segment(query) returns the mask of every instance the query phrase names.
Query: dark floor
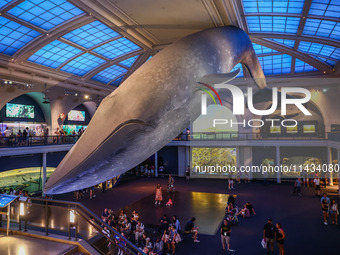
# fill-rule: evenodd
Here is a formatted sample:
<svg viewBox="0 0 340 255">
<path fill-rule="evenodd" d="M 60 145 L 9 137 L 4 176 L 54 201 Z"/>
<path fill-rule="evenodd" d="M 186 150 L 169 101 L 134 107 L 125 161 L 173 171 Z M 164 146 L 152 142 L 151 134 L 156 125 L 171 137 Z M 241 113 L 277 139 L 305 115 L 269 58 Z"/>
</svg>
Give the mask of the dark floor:
<svg viewBox="0 0 340 255">
<path fill-rule="evenodd" d="M 263 226 L 266 222 L 267 217 L 272 217 L 274 222 L 281 222 L 286 233 L 285 254 L 338 254 L 340 249 L 338 239 L 340 232 L 340 227 L 331 225 L 327 226 L 323 224 L 320 202 L 320 198 L 315 197 L 313 188 L 303 188 L 303 197 L 292 196 L 292 183 L 272 184 L 265 186 L 260 181 L 248 184 L 242 183 L 236 185 L 232 193 L 237 195 L 236 205 L 241 206 L 249 200 L 254 205 L 257 215 L 245 220 L 241 219 L 240 224 L 232 228 L 231 248 L 235 249 L 237 254 L 266 254 L 260 243 L 263 235 Z M 202 225 L 205 233 L 216 233 L 214 234 L 199 234 L 200 243 L 194 243 L 189 238 L 178 245 L 176 254 L 222 254 L 219 233 L 215 232 L 216 226 L 222 219 L 219 215 L 223 215 L 223 207 L 218 205 L 218 196 L 222 198 L 221 203 L 225 203 L 226 195 L 231 193 L 226 189 L 226 180 L 192 180 L 176 179 L 175 185 L 176 189 L 176 195 L 173 207 L 169 209 L 157 208 L 153 205 L 155 185 L 159 182 L 165 188 L 167 179 L 141 178 L 134 178 L 130 177 L 122 180 L 117 187 L 102 193 L 97 191 L 97 197 L 91 201 L 87 196 L 81 202 L 100 216 L 103 208 L 107 207 L 116 211 L 125 207 L 130 216 L 132 209 L 139 209 L 142 220 L 155 222 L 165 210 L 170 215 L 178 213 L 183 228 L 185 223 L 192 215 L 197 217 L 197 226 Z M 209 229 L 209 213 L 212 224 Z M 218 193 L 214 195 L 205 193 Z"/>
</svg>

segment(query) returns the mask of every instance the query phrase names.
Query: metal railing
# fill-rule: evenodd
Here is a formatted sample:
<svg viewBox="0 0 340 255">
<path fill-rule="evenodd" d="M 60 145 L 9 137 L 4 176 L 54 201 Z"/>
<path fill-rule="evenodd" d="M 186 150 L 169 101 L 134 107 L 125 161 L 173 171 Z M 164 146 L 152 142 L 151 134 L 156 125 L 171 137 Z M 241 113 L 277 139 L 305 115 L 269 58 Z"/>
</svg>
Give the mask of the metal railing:
<svg viewBox="0 0 340 255">
<path fill-rule="evenodd" d="M 261 133 L 250 133 L 228 132 L 195 132 L 191 134 L 181 134 L 174 138 L 173 141 L 209 141 L 248 140 L 268 140 L 272 139 L 277 140 L 313 140 L 320 139 L 336 141 L 340 141 L 340 132 L 322 132 L 307 134 L 283 134 Z M 70 135 L 68 136 L 31 136 L 24 139 L 21 137 L 0 137 L 0 147 L 11 147 L 32 146 L 49 145 L 72 144 L 76 143 L 80 137 L 77 135 Z"/>
<path fill-rule="evenodd" d="M 30 146 L 49 145 L 68 144 L 72 144 L 76 143 L 80 136 L 76 135 L 69 135 L 67 136 L 30 136 L 25 138 L 23 137 L 12 136 L 8 137 L 3 137 L 5 136 L 0 137 L 0 147 L 17 147 Z"/>
<path fill-rule="evenodd" d="M 78 240 L 79 238 L 86 241 L 101 254 L 115 254 L 120 250 L 127 255 L 144 255 L 142 251 L 116 230 L 111 227 L 91 211 L 79 202 L 74 202 L 36 198 L 26 197 L 21 197 L 11 205 L 10 220 L 10 230 L 17 230 L 21 231 L 34 230 L 42 232 L 47 236 L 51 233 L 68 236 L 68 239 Z M 0 227 L 8 224 L 0 218 Z"/>
</svg>

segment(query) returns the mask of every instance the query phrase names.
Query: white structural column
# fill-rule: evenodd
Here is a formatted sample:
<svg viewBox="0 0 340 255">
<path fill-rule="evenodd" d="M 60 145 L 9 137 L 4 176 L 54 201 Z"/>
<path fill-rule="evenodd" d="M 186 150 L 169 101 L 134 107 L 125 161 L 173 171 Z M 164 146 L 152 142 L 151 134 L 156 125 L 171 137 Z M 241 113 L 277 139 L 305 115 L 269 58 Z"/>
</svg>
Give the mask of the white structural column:
<svg viewBox="0 0 340 255">
<path fill-rule="evenodd" d="M 238 145 L 236 148 L 236 165 L 238 173 L 241 173 L 239 172 L 240 170 L 241 164 L 240 155 L 241 157 L 240 152 L 240 148 Z"/>
<path fill-rule="evenodd" d="M 337 149 L 337 156 L 338 164 L 340 164 L 340 149 Z M 340 193 L 340 173 L 338 173 L 338 177 L 339 187 L 339 195 Z"/>
<path fill-rule="evenodd" d="M 327 149 L 327 164 L 329 167 L 332 163 L 332 150 L 329 146 Z M 327 179 L 328 177 L 328 182 L 330 186 L 333 186 L 333 174 L 330 170 L 329 172 L 329 168 L 328 166 Z"/>
<path fill-rule="evenodd" d="M 46 175 L 47 169 L 46 171 L 47 165 L 47 154 L 46 152 L 42 154 L 42 163 L 43 169 L 42 184 L 42 189 L 43 197 L 45 197 L 45 193 L 44 195 L 43 191 L 46 181 Z"/>
<path fill-rule="evenodd" d="M 280 158 L 280 147 L 278 146 L 276 146 L 276 165 L 278 168 L 279 170 L 280 168 L 281 161 Z M 281 183 L 281 172 L 279 171 L 277 171 L 277 183 Z"/>
<path fill-rule="evenodd" d="M 155 176 L 158 177 L 158 153 L 157 151 L 154 155 L 155 159 L 155 166 L 154 164 L 155 170 Z"/>
</svg>

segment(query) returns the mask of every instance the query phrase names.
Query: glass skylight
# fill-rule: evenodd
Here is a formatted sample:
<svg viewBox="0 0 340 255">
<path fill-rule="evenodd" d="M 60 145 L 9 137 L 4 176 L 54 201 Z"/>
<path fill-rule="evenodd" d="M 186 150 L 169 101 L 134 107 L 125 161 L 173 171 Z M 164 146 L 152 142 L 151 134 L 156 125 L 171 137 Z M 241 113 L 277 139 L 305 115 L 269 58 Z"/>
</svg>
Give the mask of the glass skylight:
<svg viewBox="0 0 340 255">
<path fill-rule="evenodd" d="M 15 53 L 26 44 L 38 36 L 40 33 L 19 24 L 13 21 L 11 21 L 1 16 L 0 17 L 0 53 L 11 55 Z"/>
<path fill-rule="evenodd" d="M 340 1 L 336 0 L 313 0 L 309 11 L 309 15 L 325 16 L 329 17 L 340 18 Z"/>
<path fill-rule="evenodd" d="M 277 51 L 272 49 L 258 44 L 252 43 L 253 45 L 253 47 L 257 55 L 259 55 L 273 53 L 277 52 Z"/>
<path fill-rule="evenodd" d="M 120 62 L 119 64 L 120 64 L 128 68 L 130 68 L 138 57 L 139 56 L 135 56 L 133 57 L 132 57 Z"/>
<path fill-rule="evenodd" d="M 333 67 L 339 62 L 335 60 L 328 57 L 324 57 L 316 56 L 315 58 L 321 61 L 325 62 L 331 66 Z"/>
<path fill-rule="evenodd" d="M 86 53 L 82 55 L 73 60 L 66 65 L 61 68 L 60 70 L 68 72 L 73 74 L 82 76 L 83 75 L 102 64 L 106 61 L 102 59 L 88 53 Z"/>
<path fill-rule="evenodd" d="M 295 72 L 303 72 L 316 71 L 318 70 L 314 67 L 298 59 L 296 59 L 295 64 Z"/>
<path fill-rule="evenodd" d="M 112 82 L 110 85 L 117 86 L 119 86 L 121 83 L 124 77 L 125 76 L 121 76 L 121 77 Z"/>
<path fill-rule="evenodd" d="M 291 71 L 291 65 L 292 57 L 288 55 L 284 54 L 282 55 L 277 55 L 260 57 L 258 58 L 263 70 L 265 75 L 281 74 L 290 73 Z"/>
<path fill-rule="evenodd" d="M 6 5 L 10 2 L 12 1 L 10 0 L 4 0 L 0 1 L 0 8 L 1 8 Z"/>
<path fill-rule="evenodd" d="M 302 13 L 303 6 L 304 4 L 304 0 L 243 0 L 243 4 L 246 15 L 248 13 L 273 13 L 271 12 L 278 13 L 291 13 L 298 14 Z"/>
<path fill-rule="evenodd" d="M 340 49 L 332 46 L 322 44 L 307 42 L 304 41 L 300 42 L 298 50 L 311 54 L 315 55 L 319 56 L 318 55 L 322 56 L 326 58 L 332 58 L 338 60 L 340 60 Z"/>
<path fill-rule="evenodd" d="M 134 51 L 140 49 L 140 47 L 135 44 L 127 39 L 125 38 L 121 38 L 103 45 L 97 48 L 93 49 L 93 51 L 106 57 L 110 59 L 113 59 L 123 55 Z"/>
<path fill-rule="evenodd" d="M 291 17 L 277 16 L 247 16 L 247 20 L 250 33 L 251 32 L 269 32 L 290 33 L 296 33 L 298 29 L 300 18 Z"/>
<path fill-rule="evenodd" d="M 235 70 L 240 69 L 240 73 L 235 77 L 239 78 L 244 77 L 242 65 L 241 63 L 237 64 L 230 72 L 237 71 Z"/>
<path fill-rule="evenodd" d="M 295 43 L 295 40 L 281 39 L 269 38 L 265 38 L 272 41 L 273 41 L 277 43 L 282 44 L 288 47 L 293 48 Z"/>
<path fill-rule="evenodd" d="M 306 22 L 303 33 L 305 35 L 318 36 L 322 37 L 326 37 L 338 40 L 340 39 L 340 27 L 339 23 L 331 21 L 326 20 L 312 19 L 307 19 Z"/>
<path fill-rule="evenodd" d="M 42 28 L 48 30 L 74 17 L 83 13 L 83 11 L 79 9 L 70 3 L 65 0 L 26 0 L 8 11 L 8 13 L 21 19 L 34 25 Z"/>
<path fill-rule="evenodd" d="M 55 40 L 41 49 L 31 56 L 28 60 L 38 64 L 41 64 L 49 67 L 56 68 L 69 59 L 82 52 L 82 51 L 74 47 L 57 40 Z"/>
<path fill-rule="evenodd" d="M 110 28 L 99 21 L 95 21 L 91 23 L 90 23 L 72 31 L 62 37 L 66 39 L 77 44 L 86 48 L 90 48 L 103 42 L 112 38 L 119 36 L 120 35 Z"/>
<path fill-rule="evenodd" d="M 126 69 L 116 65 L 114 65 L 109 67 L 95 75 L 92 79 L 105 83 L 107 83 L 123 74 L 127 72 L 127 70 Z"/>
</svg>

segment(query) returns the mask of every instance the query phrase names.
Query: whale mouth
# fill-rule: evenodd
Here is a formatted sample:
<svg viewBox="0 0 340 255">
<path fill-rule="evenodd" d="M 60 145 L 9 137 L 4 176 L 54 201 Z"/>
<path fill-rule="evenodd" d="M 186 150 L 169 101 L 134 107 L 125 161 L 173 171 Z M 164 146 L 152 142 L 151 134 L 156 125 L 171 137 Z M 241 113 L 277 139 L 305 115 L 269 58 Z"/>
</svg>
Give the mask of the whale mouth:
<svg viewBox="0 0 340 255">
<path fill-rule="evenodd" d="M 110 154 L 117 154 L 121 152 L 124 144 L 132 138 L 130 137 L 135 137 L 137 133 L 143 132 L 154 129 L 153 125 L 147 123 L 141 120 L 137 119 L 131 119 L 124 122 L 119 125 L 99 144 L 85 157 L 76 165 L 72 166 L 67 172 L 67 173 L 60 178 L 56 176 L 57 180 L 53 180 L 53 178 L 50 178 L 47 182 L 44 188 L 44 192 L 47 194 L 53 193 L 53 190 L 57 189 L 63 182 L 64 180 L 69 179 L 79 174 L 78 170 L 82 168 L 91 158 L 98 158 L 102 154 L 98 152 L 104 147 L 109 149 L 106 151 L 110 151 Z M 67 168 L 67 161 L 72 159 L 74 155 L 71 153 L 66 155 L 65 160 L 65 164 L 60 164 L 61 168 Z M 54 177 L 53 174 L 51 177 Z"/>
</svg>

